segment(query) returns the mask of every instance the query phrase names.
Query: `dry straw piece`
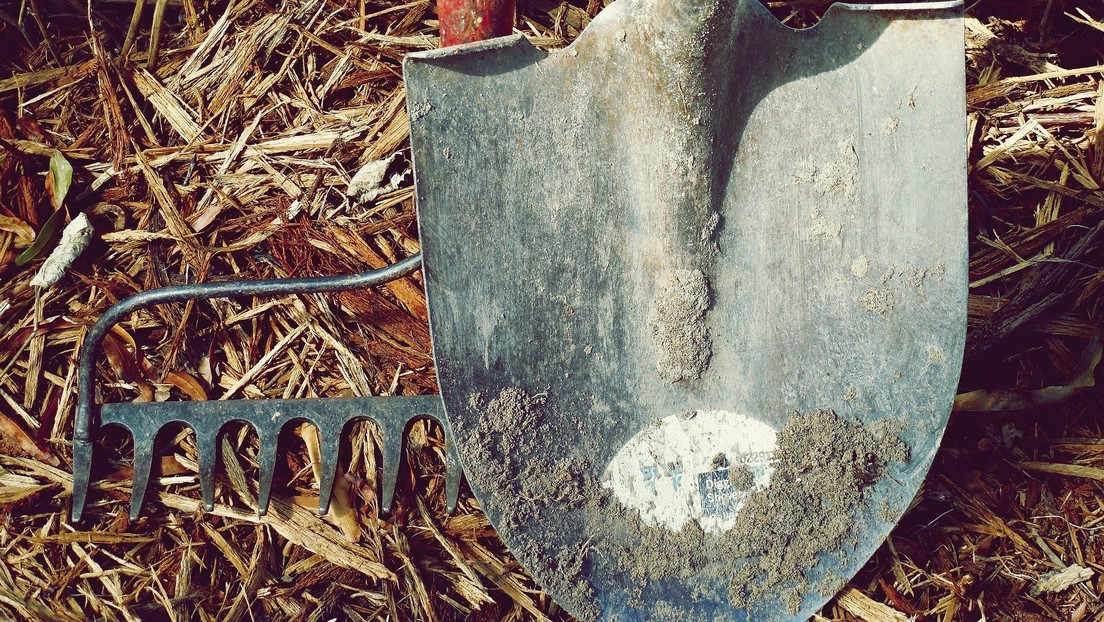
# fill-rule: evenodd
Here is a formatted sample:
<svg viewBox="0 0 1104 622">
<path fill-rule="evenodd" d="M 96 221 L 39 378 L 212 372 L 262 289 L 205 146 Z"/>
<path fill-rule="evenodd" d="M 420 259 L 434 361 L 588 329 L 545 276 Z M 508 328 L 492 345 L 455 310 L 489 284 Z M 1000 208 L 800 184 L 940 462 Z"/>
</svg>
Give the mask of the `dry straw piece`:
<svg viewBox="0 0 1104 622">
<path fill-rule="evenodd" d="M 227 433 L 214 514 L 200 513 L 194 441 L 187 431 L 168 430 L 159 437 L 154 500 L 137 523 L 126 521 L 131 474 L 129 439 L 115 435 L 98 451 L 92 519 L 77 527 L 66 522 L 77 346 L 90 325 L 112 303 L 134 292 L 172 283 L 344 273 L 379 267 L 417 251 L 400 58 L 407 52 L 436 47 L 436 17 L 430 2 L 159 0 L 143 13 L 141 2 L 64 3 L 33 1 L 0 9 L 5 51 L 0 66 L 0 620 L 568 620 L 510 556 L 470 497 L 453 516 L 444 515 L 440 435 L 415 428 L 394 517 L 380 521 L 374 487 L 375 431 L 365 423 L 353 428 L 333 514 L 320 519 L 307 508 L 315 504 L 309 430 L 287 435 L 273 512 L 255 515 L 256 436 L 243 428 Z M 931 476 L 891 538 L 818 620 L 1079 621 L 1101 620 L 1104 440 L 1092 340 L 1100 325 L 1104 267 L 1104 9 L 1090 0 L 992 0 L 966 7 L 971 241 L 970 329 L 960 403 Z M 175 304 L 136 314 L 117 328 L 100 359 L 103 401 L 434 393 L 435 389 L 424 296 L 417 276 L 381 289 L 311 297 Z M 44 297 L 29 287 L 42 259 L 15 265 L 51 212 L 42 179 L 57 148 L 76 169 L 69 212 L 85 214 L 95 229 L 94 239 Z M 516 28 L 544 48 L 565 46 L 603 7 L 603 0 L 521 2 Z M 393 156 L 388 172 L 398 187 L 360 202 L 345 193 L 357 170 Z M 795 28 L 815 23 L 828 4 L 820 0 L 768 2 L 775 14 Z"/>
</svg>

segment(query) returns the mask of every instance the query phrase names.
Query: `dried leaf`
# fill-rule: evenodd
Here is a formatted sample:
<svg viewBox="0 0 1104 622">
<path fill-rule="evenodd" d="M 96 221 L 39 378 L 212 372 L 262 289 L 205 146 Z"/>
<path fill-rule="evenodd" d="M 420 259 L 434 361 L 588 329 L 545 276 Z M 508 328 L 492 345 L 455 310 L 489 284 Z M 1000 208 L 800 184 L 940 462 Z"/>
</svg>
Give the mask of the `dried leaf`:
<svg viewBox="0 0 1104 622">
<path fill-rule="evenodd" d="M 1104 350 L 1100 333 L 1098 330 L 1083 352 L 1081 360 L 1070 381 L 1065 385 L 1052 386 L 1034 390 L 977 390 L 957 395 L 954 400 L 954 411 L 990 412 L 1020 410 L 1043 406 L 1050 406 L 1064 402 L 1095 386 L 1095 372 Z"/>
<path fill-rule="evenodd" d="M 28 457 L 56 466 L 60 464 L 59 459 L 51 454 L 43 447 L 38 444 L 19 424 L 0 412 L 0 450 L 10 455 L 20 455 Z"/>
<path fill-rule="evenodd" d="M 209 399 L 206 391 L 202 384 L 193 376 L 185 372 L 172 371 L 165 375 L 165 381 L 174 386 L 190 397 L 192 400 L 201 401 L 205 401 Z"/>
<path fill-rule="evenodd" d="M 33 228 L 21 219 L 0 214 L 0 231 L 6 231 L 15 234 L 15 246 L 22 248 L 27 248 L 33 241 L 35 236 Z"/>
<path fill-rule="evenodd" d="M 46 130 L 40 122 L 30 115 L 24 114 L 17 119 L 16 124 L 22 134 L 31 140 L 42 143 L 46 143 L 50 142 L 49 135 Z"/>
<path fill-rule="evenodd" d="M 141 394 L 134 402 L 152 402 L 155 398 L 154 388 L 146 379 L 133 355 L 124 345 L 121 339 L 114 334 L 109 334 L 103 341 L 102 348 L 105 356 L 116 377 L 125 382 L 136 386 Z"/>
<path fill-rule="evenodd" d="M 133 336 L 120 325 L 117 324 L 112 326 L 110 330 L 111 334 L 119 338 L 124 341 L 131 351 L 137 353 L 139 350 L 137 343 Z"/>
</svg>

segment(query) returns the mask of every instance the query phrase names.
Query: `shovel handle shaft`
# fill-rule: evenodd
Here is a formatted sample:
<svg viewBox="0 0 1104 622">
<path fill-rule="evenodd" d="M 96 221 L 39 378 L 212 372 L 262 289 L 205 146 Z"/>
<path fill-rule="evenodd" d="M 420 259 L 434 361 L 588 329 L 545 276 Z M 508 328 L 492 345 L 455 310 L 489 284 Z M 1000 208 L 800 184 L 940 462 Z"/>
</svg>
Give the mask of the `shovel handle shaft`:
<svg viewBox="0 0 1104 622">
<path fill-rule="evenodd" d="M 514 20 L 515 0 L 438 0 L 437 8 L 442 48 L 511 34 Z"/>
</svg>

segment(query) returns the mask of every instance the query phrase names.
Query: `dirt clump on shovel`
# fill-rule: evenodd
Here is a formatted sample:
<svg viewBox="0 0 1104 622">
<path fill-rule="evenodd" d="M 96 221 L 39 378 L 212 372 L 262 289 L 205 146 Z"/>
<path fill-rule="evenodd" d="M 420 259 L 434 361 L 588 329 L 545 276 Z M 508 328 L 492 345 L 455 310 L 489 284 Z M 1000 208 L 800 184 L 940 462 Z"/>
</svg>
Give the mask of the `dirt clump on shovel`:
<svg viewBox="0 0 1104 622">
<path fill-rule="evenodd" d="M 754 485 L 754 473 L 744 464 L 737 464 L 729 468 L 729 481 L 733 489 L 737 491 L 746 491 L 751 489 Z"/>
<path fill-rule="evenodd" d="M 707 369 L 712 355 L 712 343 L 705 322 L 705 314 L 710 304 L 709 286 L 705 276 L 700 270 L 675 270 L 664 280 L 647 318 L 647 324 L 652 334 L 657 352 L 656 370 L 662 379 L 671 382 L 699 379 Z"/>
</svg>

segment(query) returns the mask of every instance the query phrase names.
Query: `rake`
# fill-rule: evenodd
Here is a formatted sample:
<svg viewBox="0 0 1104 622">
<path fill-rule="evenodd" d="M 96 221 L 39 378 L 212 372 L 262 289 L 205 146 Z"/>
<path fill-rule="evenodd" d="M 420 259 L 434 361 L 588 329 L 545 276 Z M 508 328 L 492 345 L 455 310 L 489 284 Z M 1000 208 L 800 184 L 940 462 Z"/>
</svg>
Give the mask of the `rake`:
<svg viewBox="0 0 1104 622">
<path fill-rule="evenodd" d="M 264 514 L 268 508 L 276 462 L 279 433 L 288 422 L 305 421 L 317 426 L 320 438 L 319 513 L 327 512 L 334 482 L 341 438 L 349 422 L 366 419 L 378 426 L 383 442 L 381 449 L 381 514 L 389 513 L 407 433 L 413 422 L 429 419 L 448 429 L 439 395 L 412 396 L 135 403 L 95 404 L 95 355 L 111 328 L 135 311 L 161 304 L 203 299 L 323 293 L 378 286 L 416 271 L 421 265 L 420 253 L 380 270 L 335 277 L 257 280 L 171 286 L 136 294 L 112 306 L 92 327 L 85 339 L 79 359 L 78 399 L 73 448 L 73 487 L 72 521 L 81 521 L 86 505 L 92 465 L 94 432 L 102 426 L 118 425 L 127 429 L 133 437 L 134 452 L 130 519 L 140 516 L 152 468 L 155 436 L 165 425 L 176 422 L 185 424 L 195 432 L 200 486 L 205 510 L 214 510 L 214 472 L 217 456 L 216 443 L 219 432 L 229 422 L 240 421 L 251 424 L 260 438 L 259 463 L 258 512 Z M 445 472 L 447 507 L 451 513 L 457 502 L 461 472 L 459 460 L 451 443 L 446 443 Z"/>
</svg>

